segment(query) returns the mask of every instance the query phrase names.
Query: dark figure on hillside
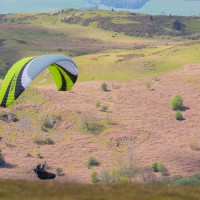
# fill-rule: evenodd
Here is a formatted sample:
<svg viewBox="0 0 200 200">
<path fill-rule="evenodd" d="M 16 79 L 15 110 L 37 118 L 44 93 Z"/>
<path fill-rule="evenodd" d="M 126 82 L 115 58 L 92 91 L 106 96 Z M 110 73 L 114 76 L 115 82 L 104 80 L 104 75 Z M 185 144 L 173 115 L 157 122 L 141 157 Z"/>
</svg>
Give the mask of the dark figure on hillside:
<svg viewBox="0 0 200 200">
<path fill-rule="evenodd" d="M 44 180 L 53 179 L 57 176 L 55 174 L 48 172 L 45 170 L 44 169 L 44 163 L 41 167 L 41 164 L 37 165 L 37 166 L 34 170 L 34 171 L 38 177 L 39 179 Z"/>
</svg>

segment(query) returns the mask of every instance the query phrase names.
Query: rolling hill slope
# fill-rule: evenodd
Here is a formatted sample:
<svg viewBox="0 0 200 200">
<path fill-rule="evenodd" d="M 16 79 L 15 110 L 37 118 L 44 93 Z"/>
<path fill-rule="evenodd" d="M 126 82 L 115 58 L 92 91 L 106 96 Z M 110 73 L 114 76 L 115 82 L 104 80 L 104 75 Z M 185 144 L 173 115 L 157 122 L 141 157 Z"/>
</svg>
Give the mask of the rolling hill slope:
<svg viewBox="0 0 200 200">
<path fill-rule="evenodd" d="M 70 92 L 57 92 L 49 71 L 44 71 L 12 106 L 6 109 L 1 108 L 0 134 L 1 138 L 0 143 L 6 164 L 0 171 L 1 178 L 32 180 L 37 180 L 32 170 L 37 164 L 46 162 L 53 172 L 61 167 L 63 174 L 56 179 L 60 182 L 73 182 L 90 183 L 91 173 L 97 171 L 100 177 L 107 170 L 120 169 L 119 160 L 126 160 L 125 155 L 131 146 L 139 168 L 150 166 L 154 160 L 163 163 L 168 171 L 166 175 L 150 172 L 159 180 L 167 177 L 171 178 L 178 175 L 189 176 L 199 171 L 199 123 L 200 116 L 198 112 L 199 106 L 199 79 L 200 73 L 199 38 L 198 17 L 167 17 L 161 16 L 153 17 L 125 12 L 93 11 L 86 11 L 70 9 L 64 9 L 53 13 L 1 15 L 0 31 L 1 75 L 17 60 L 25 56 L 53 53 L 59 53 L 71 56 L 79 67 L 79 77 L 78 82 Z M 181 121 L 175 120 L 174 114 L 169 105 L 170 99 L 177 94 L 182 94 L 186 108 L 183 114 L 185 120 Z M 175 30 L 171 26 L 175 20 L 179 20 L 186 25 L 181 31 Z M 87 160 L 92 156 L 98 160 L 99 165 L 91 168 L 87 168 Z M 84 126 L 86 117 L 91 123 L 92 131 L 87 131 Z M 4 118 L 9 113 L 19 119 L 13 121 Z M 133 182 L 143 182 L 144 180 L 140 177 L 130 177 Z M 108 91 L 104 92 L 101 87 L 105 81 L 108 86 Z M 53 122 L 53 127 L 49 128 L 45 125 L 48 120 Z M 153 31 L 160 30 L 157 34 Z M 144 26 L 145 22 L 149 26 Z"/>
</svg>

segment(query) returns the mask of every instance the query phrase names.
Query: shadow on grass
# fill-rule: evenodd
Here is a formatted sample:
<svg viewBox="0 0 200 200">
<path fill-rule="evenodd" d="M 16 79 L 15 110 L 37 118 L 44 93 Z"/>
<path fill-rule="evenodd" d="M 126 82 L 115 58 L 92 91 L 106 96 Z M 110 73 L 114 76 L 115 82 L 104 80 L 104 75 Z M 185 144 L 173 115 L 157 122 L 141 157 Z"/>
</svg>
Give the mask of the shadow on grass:
<svg viewBox="0 0 200 200">
<path fill-rule="evenodd" d="M 190 110 L 190 107 L 184 106 L 183 106 L 181 110 L 181 111 L 185 111 Z"/>
<path fill-rule="evenodd" d="M 4 163 L 0 166 L 0 170 L 2 168 L 13 169 L 18 166 L 14 164 L 11 164 L 6 162 Z"/>
</svg>

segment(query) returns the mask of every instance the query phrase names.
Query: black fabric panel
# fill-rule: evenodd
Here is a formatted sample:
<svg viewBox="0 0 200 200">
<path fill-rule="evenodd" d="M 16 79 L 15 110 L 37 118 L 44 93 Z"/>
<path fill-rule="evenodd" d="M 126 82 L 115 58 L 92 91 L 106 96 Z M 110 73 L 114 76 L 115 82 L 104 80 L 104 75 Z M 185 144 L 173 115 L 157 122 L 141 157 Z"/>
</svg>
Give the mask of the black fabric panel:
<svg viewBox="0 0 200 200">
<path fill-rule="evenodd" d="M 15 73 L 11 80 L 9 84 L 5 94 L 2 102 L 0 106 L 5 107 L 6 107 L 6 103 L 8 98 L 8 96 L 12 82 L 16 74 Z"/>
<path fill-rule="evenodd" d="M 58 90 L 61 91 L 66 91 L 67 89 L 67 84 L 64 76 L 59 68 L 57 67 L 58 70 L 62 79 L 62 85 L 60 89 Z"/>
<path fill-rule="evenodd" d="M 63 72 L 64 70 L 65 72 L 69 77 L 72 81 L 74 83 L 75 83 L 78 77 L 79 76 L 75 75 L 71 74 L 71 73 L 61 66 L 57 64 L 55 65 L 60 66 L 58 67 L 62 68 Z"/>
</svg>

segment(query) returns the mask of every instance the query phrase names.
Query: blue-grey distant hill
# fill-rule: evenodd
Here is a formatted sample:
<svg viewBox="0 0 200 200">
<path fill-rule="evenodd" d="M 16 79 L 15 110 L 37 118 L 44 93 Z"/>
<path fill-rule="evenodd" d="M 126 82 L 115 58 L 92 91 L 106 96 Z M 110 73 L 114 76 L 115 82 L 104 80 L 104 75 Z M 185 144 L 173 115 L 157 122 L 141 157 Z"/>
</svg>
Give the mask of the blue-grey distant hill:
<svg viewBox="0 0 200 200">
<path fill-rule="evenodd" d="M 154 15 L 183 15 L 188 16 L 195 15 L 200 16 L 200 0 L 175 0 L 171 1 L 167 0 L 41 0 L 0 0 L 0 14 L 14 13 L 19 12 L 46 12 L 66 8 L 92 9 L 104 9 L 111 10 L 112 8 L 116 10 L 128 10 L 132 12 L 137 12 L 149 14 Z"/>
<path fill-rule="evenodd" d="M 111 7 L 119 8 L 134 9 L 138 9 L 142 7 L 143 7 L 146 2 L 151 1 L 149 0 L 101 0 L 101 3 L 104 5 Z"/>
</svg>

